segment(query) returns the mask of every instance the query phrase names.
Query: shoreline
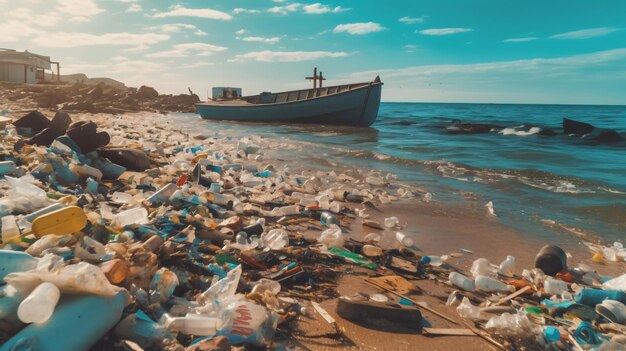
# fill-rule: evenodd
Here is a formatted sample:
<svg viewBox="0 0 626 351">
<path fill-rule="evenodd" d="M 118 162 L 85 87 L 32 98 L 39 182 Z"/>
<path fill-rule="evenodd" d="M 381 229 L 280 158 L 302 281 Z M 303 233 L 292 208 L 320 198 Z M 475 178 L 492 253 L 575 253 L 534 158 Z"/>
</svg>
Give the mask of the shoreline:
<svg viewBox="0 0 626 351">
<path fill-rule="evenodd" d="M 398 216 L 401 225 L 399 230 L 411 235 L 415 242 L 413 249 L 419 255 L 454 255 L 445 264 L 468 273 L 472 260 L 482 257 L 488 258 L 491 262 L 497 264 L 512 252 L 518 261 L 518 267 L 532 268 L 534 256 L 540 247 L 545 243 L 517 231 L 499 222 L 497 218 L 482 217 L 438 201 L 424 202 L 416 195 L 410 199 L 397 199 L 389 204 L 376 204 L 380 211 L 348 203 L 348 208 L 365 208 L 371 219 L 381 222 L 385 217 Z M 110 131 L 112 142 L 133 144 L 152 143 L 155 150 L 163 150 L 194 139 L 200 145 L 206 136 L 202 131 L 190 133 L 167 122 L 167 115 L 155 115 L 151 111 L 118 115 L 80 113 L 72 115 L 73 120 L 92 120 L 102 129 Z M 338 322 L 347 337 L 351 339 L 356 349 L 412 349 L 416 345 L 434 350 L 478 350 L 493 347 L 478 337 L 456 337 L 452 336 L 435 338 L 409 333 L 398 334 L 393 330 L 379 331 L 344 320 L 337 316 L 334 310 L 337 299 L 326 299 L 321 304 Z M 580 262 L 590 264 L 602 274 L 617 275 L 620 271 L 620 264 L 599 265 L 590 260 L 591 252 L 577 240 L 565 240 L 566 236 L 555 238 L 573 257 L 573 268 Z M 413 283 L 428 292 L 423 299 L 455 319 L 460 320 L 454 308 L 442 304 L 452 289 L 429 280 L 420 280 Z M 360 283 L 358 275 L 347 274 L 338 280 L 337 289 L 341 295 L 351 295 L 359 291 L 373 293 L 372 288 Z M 312 341 L 295 337 L 291 341 L 297 341 L 305 349 L 346 348 L 344 344 L 334 345 L 332 340 Z M 361 240 L 365 234 L 377 231 L 362 226 L 362 218 L 354 216 L 349 221 L 350 237 Z M 314 332 L 325 322 L 317 313 L 315 319 L 298 318 L 296 325 L 305 332 Z M 262 165 L 271 165 L 279 171 L 287 164 L 279 159 L 265 158 L 273 153 L 269 148 L 261 159 L 253 162 Z M 391 231 L 383 232 L 380 245 L 383 249 L 398 248 L 398 244 Z M 209 142 L 227 142 L 214 147 L 231 152 L 238 149 L 239 141 L 223 139 L 213 139 Z M 455 327 L 448 322 L 425 312 L 423 318 L 436 327 Z M 164 133 L 166 140 L 159 145 L 149 138 L 155 133 Z M 311 176 L 316 172 L 303 168 L 294 168 L 293 173 Z M 373 274 L 358 267 L 349 270 L 366 276 Z M 155 178 L 154 184 L 167 183 L 167 178 Z M 267 145 L 273 145 L 271 140 L 261 142 L 261 151 Z M 418 187 L 407 186 L 414 194 L 420 194 Z M 362 189 L 366 188 L 360 179 L 354 186 Z M 461 248 L 474 252 L 457 255 Z M 319 230 L 314 230 L 313 235 L 319 235 Z M 394 187 L 400 185 L 393 180 Z"/>
</svg>

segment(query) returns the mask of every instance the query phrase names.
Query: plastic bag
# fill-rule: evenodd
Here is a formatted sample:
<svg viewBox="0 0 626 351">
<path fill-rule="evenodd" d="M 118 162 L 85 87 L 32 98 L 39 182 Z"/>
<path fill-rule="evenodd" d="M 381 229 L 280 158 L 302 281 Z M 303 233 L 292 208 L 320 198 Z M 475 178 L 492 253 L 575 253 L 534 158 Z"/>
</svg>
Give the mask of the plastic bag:
<svg viewBox="0 0 626 351">
<path fill-rule="evenodd" d="M 316 240 L 321 244 L 325 244 L 329 248 L 340 248 L 344 246 L 344 239 L 342 231 L 339 227 L 332 227 L 325 230 L 320 234 L 322 235 Z"/>
<path fill-rule="evenodd" d="M 457 308 L 457 312 L 462 318 L 475 319 L 480 319 L 481 315 L 480 308 L 471 304 L 471 303 L 467 297 L 464 297 L 461 303 Z"/>
<path fill-rule="evenodd" d="M 285 247 L 289 243 L 289 239 L 288 234 L 284 229 L 273 229 L 268 232 L 261 235 L 260 240 L 261 244 L 267 248 L 273 250 L 279 250 Z"/>
<path fill-rule="evenodd" d="M 200 300 L 207 304 L 218 303 L 226 301 L 234 296 L 242 273 L 241 265 L 239 265 L 227 273 L 226 277 L 211 285 L 212 286 L 200 295 Z"/>
<path fill-rule="evenodd" d="M 85 293 L 103 296 L 112 296 L 119 292 L 121 288 L 111 285 L 104 274 L 99 267 L 83 262 L 76 264 L 58 268 L 58 264 L 54 265 L 54 260 L 47 261 L 48 257 L 56 255 L 46 255 L 39 263 L 37 269 L 27 272 L 11 273 L 4 278 L 6 282 L 15 286 L 19 289 L 43 282 L 49 282 L 55 285 L 64 293 L 74 294 Z M 45 264 L 49 266 L 44 268 Z"/>
<path fill-rule="evenodd" d="M 14 178 L 9 176 L 5 176 L 7 182 L 11 188 L 6 192 L 6 196 L 0 199 L 0 216 L 5 216 L 14 213 L 30 213 L 38 209 L 50 205 L 45 191 L 34 184 L 35 180 L 32 176 L 28 175 L 20 178 Z"/>
<path fill-rule="evenodd" d="M 236 344 L 245 343 L 259 345 L 263 345 L 272 340 L 274 334 L 278 323 L 278 315 L 259 305 L 243 301 L 234 301 L 220 310 L 219 316 L 222 326 L 217 334 L 227 337 L 231 343 Z"/>
<path fill-rule="evenodd" d="M 73 240 L 73 236 L 49 234 L 42 237 L 25 250 L 26 252 L 33 256 L 41 256 L 44 251 L 50 248 L 55 248 L 60 246 L 64 246 L 69 241 Z"/>
<path fill-rule="evenodd" d="M 603 283 L 603 288 L 609 290 L 619 290 L 626 291 L 626 273 L 618 277 L 612 279 Z"/>
</svg>

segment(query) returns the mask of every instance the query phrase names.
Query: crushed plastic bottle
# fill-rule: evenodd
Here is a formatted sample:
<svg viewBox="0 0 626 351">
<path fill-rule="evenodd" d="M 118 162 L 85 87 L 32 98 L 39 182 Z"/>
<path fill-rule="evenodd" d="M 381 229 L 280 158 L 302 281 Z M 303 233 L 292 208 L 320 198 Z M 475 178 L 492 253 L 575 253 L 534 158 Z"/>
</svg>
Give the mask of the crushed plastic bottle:
<svg viewBox="0 0 626 351">
<path fill-rule="evenodd" d="M 399 219 L 397 217 L 393 216 L 384 219 L 384 226 L 388 228 L 392 228 L 396 227 L 399 223 Z"/>
<path fill-rule="evenodd" d="M 405 234 L 401 232 L 396 232 L 396 239 L 403 245 L 409 247 L 413 246 L 414 242 L 410 237 Z"/>
<path fill-rule="evenodd" d="M 487 276 L 482 275 L 478 275 L 475 280 L 476 288 L 484 291 L 491 292 L 511 292 L 515 291 L 515 287 L 511 285 L 508 285 Z"/>
<path fill-rule="evenodd" d="M 510 277 L 515 275 L 516 267 L 516 261 L 514 256 L 509 256 L 503 261 L 502 261 L 499 267 L 498 273 Z"/>
<path fill-rule="evenodd" d="M 289 240 L 288 233 L 283 229 L 273 229 L 268 232 L 261 235 L 260 239 L 260 243 L 264 246 L 271 250 L 279 250 L 283 248 L 289 244 Z"/>
<path fill-rule="evenodd" d="M 479 307 L 475 306 L 471 303 L 467 297 L 463 297 L 461 304 L 456 308 L 457 312 L 462 318 L 473 319 L 473 320 L 481 318 L 481 312 Z"/>
<path fill-rule="evenodd" d="M 474 278 L 475 278 L 480 275 L 488 275 L 493 274 L 494 270 L 491 265 L 489 261 L 485 258 L 480 258 L 473 261 L 470 271 L 472 274 Z"/>
<path fill-rule="evenodd" d="M 548 294 L 555 295 L 563 293 L 568 291 L 568 284 L 561 280 L 549 277 L 545 280 L 544 285 L 544 291 Z"/>
<path fill-rule="evenodd" d="M 459 273 L 455 272 L 451 272 L 448 277 L 451 283 L 455 286 L 463 290 L 468 291 L 473 291 L 477 288 L 474 281 Z"/>
<path fill-rule="evenodd" d="M 339 227 L 333 227 L 323 231 L 320 236 L 317 240 L 319 244 L 325 244 L 329 248 L 334 248 L 332 247 L 338 248 L 343 247 L 344 243 L 344 237 L 342 231 Z"/>
</svg>

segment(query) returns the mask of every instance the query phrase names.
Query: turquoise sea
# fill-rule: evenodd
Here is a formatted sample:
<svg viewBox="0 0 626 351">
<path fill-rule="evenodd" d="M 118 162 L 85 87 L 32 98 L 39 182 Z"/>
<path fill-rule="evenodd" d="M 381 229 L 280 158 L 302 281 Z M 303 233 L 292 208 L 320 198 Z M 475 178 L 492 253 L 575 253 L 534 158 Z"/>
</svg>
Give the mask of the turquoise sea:
<svg viewBox="0 0 626 351">
<path fill-rule="evenodd" d="M 547 239 L 553 234 L 549 219 L 573 229 L 594 234 L 610 242 L 626 239 L 626 143 L 600 145 L 562 133 L 562 118 L 566 117 L 624 133 L 626 129 L 626 106 L 528 105 L 505 104 L 395 103 L 382 103 L 376 123 L 370 128 L 327 126 L 238 123 L 200 120 L 196 114 L 174 115 L 174 120 L 197 131 L 224 132 L 237 137 L 253 135 L 305 144 L 296 152 L 284 152 L 285 160 L 325 169 L 352 167 L 380 170 L 397 174 L 400 180 L 416 184 L 432 192 L 434 200 L 444 201 L 479 211 L 485 209 L 477 205 L 492 201 L 499 220 L 522 229 L 526 233 Z M 505 128 L 482 134 L 452 134 L 448 128 L 455 119 L 471 123 L 493 124 Z M 549 128 L 556 132 L 555 136 L 540 135 L 538 127 Z"/>
</svg>

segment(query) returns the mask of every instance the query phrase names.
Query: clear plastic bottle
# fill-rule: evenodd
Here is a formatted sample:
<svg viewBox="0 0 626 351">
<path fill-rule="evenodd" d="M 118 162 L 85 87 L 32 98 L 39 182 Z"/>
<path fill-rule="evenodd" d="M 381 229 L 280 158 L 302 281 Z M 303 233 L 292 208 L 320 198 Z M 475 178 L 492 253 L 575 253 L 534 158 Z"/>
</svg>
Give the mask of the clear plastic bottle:
<svg viewBox="0 0 626 351">
<path fill-rule="evenodd" d="M 32 291 L 30 295 L 23 300 L 20 304 L 17 311 L 18 317 L 23 323 L 44 323 L 51 317 L 60 298 L 60 290 L 52 283 L 45 282 L 40 284 Z"/>
<path fill-rule="evenodd" d="M 396 232 L 396 239 L 403 245 L 409 247 L 413 246 L 414 243 L 412 239 L 405 234 L 401 232 Z"/>
<path fill-rule="evenodd" d="M 474 282 L 475 281 L 473 281 L 467 277 L 459 273 L 455 272 L 451 272 L 449 275 L 449 279 L 452 284 L 457 287 L 463 290 L 467 291 L 471 291 L 475 290 L 476 286 Z"/>
<path fill-rule="evenodd" d="M 484 291 L 493 292 L 515 292 L 515 286 L 505 284 L 499 281 L 484 275 L 478 275 L 475 280 L 476 289 L 477 288 Z"/>
<path fill-rule="evenodd" d="M 127 204 L 133 202 L 133 196 L 127 193 L 123 192 L 114 192 L 111 198 L 113 202 L 121 204 Z"/>
<path fill-rule="evenodd" d="M 328 227 L 332 225 L 339 225 L 340 223 L 338 219 L 330 212 L 327 211 L 323 211 L 320 216 L 320 222 L 324 225 Z"/>
<path fill-rule="evenodd" d="M 505 260 L 501 262 L 498 272 L 503 275 L 508 276 L 513 276 L 515 275 L 516 267 L 516 261 L 514 256 L 509 255 Z"/>
</svg>

